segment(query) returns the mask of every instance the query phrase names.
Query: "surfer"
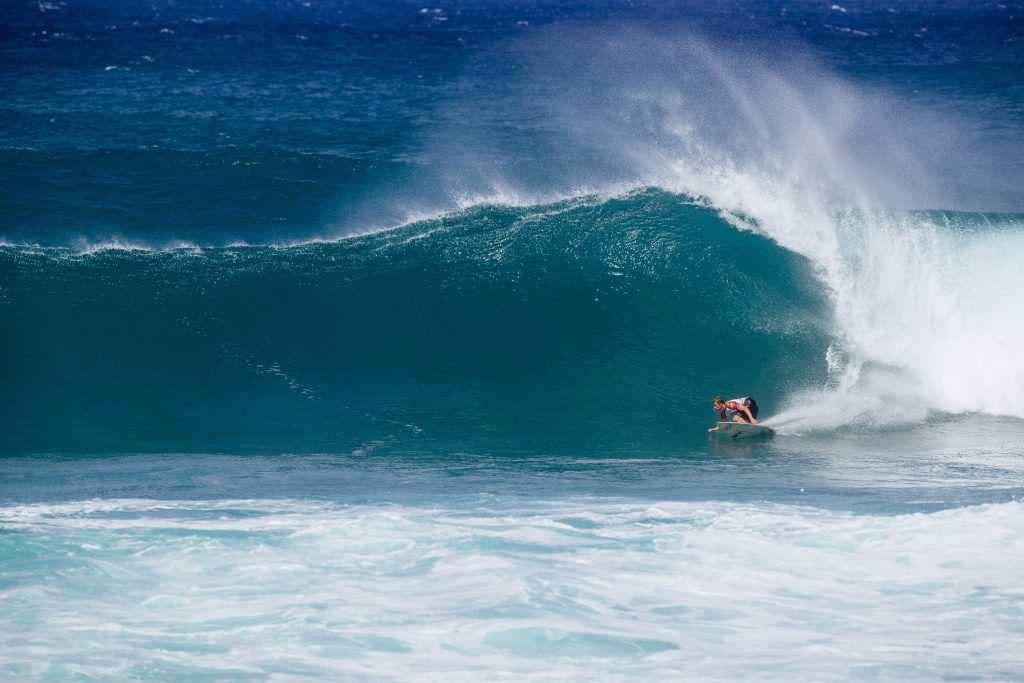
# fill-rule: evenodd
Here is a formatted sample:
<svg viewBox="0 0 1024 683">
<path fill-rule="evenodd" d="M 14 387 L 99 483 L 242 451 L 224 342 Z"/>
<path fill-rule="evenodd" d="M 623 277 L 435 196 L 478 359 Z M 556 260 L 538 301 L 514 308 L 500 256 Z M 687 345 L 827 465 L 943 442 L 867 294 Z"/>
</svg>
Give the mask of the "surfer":
<svg viewBox="0 0 1024 683">
<path fill-rule="evenodd" d="M 748 397 L 739 398 L 727 401 L 721 396 L 716 396 L 713 400 L 713 408 L 720 413 L 720 421 L 724 422 L 733 421 L 742 423 L 757 424 L 758 405 L 755 399 Z M 707 430 L 710 432 L 719 430 L 717 426 Z"/>
</svg>

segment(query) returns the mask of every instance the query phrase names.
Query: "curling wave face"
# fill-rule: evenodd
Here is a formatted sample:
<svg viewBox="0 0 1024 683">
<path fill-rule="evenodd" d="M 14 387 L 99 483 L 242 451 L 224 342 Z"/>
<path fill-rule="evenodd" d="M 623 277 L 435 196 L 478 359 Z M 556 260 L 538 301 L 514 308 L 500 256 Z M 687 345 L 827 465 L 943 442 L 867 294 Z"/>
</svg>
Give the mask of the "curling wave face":
<svg viewBox="0 0 1024 683">
<path fill-rule="evenodd" d="M 708 388 L 732 381 L 768 395 L 770 388 L 824 380 L 819 358 L 828 344 L 826 302 L 806 261 L 753 234 L 736 232 L 711 210 L 675 195 L 649 190 L 616 199 L 594 198 L 532 208 L 482 207 L 400 229 L 326 244 L 157 251 L 110 249 L 84 254 L 65 249 L 6 247 L 0 253 L 14 286 L 4 292 L 5 354 L 17 371 L 4 375 L 5 390 L 20 397 L 5 423 L 9 446 L 30 449 L 186 449 L 213 442 L 228 448 L 314 449 L 391 439 L 513 440 L 514 436 L 616 443 L 673 439 L 705 422 Z M 53 429 L 54 415 L 68 416 Z"/>
<path fill-rule="evenodd" d="M 758 235 L 771 229 L 748 218 L 749 230 L 736 231 L 735 219 L 682 196 L 651 190 L 614 198 L 593 197 L 530 208 L 483 206 L 383 233 L 303 246 L 152 250 L 104 249 L 87 253 L 55 248 L 6 247 L 0 254 L 11 277 L 3 306 L 7 392 L 20 398 L 7 414 L 8 443 L 16 449 L 187 449 L 211 441 L 225 448 L 316 449 L 392 440 L 562 439 L 588 444 L 676 442 L 706 420 L 709 387 L 758 395 L 772 424 L 784 433 L 864 423 L 874 426 L 921 419 L 936 411 L 1020 416 L 1022 361 L 1001 350 L 1023 329 L 1022 312 L 991 292 L 1008 290 L 1021 278 L 1010 257 L 1024 242 L 1014 218 L 929 212 L 840 213 L 829 219 L 841 246 L 832 264 L 806 259 Z M 50 427 L 55 414 L 68 416 L 57 430 Z"/>
</svg>

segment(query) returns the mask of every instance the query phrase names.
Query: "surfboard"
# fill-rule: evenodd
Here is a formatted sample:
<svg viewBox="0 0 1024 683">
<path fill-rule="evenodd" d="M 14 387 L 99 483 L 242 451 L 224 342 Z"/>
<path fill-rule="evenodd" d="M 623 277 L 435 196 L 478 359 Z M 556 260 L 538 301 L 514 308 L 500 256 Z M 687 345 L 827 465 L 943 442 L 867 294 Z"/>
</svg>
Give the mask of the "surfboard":
<svg viewBox="0 0 1024 683">
<path fill-rule="evenodd" d="M 717 431 L 710 433 L 724 438 L 735 439 L 761 437 L 770 437 L 774 435 L 774 431 L 770 428 L 759 424 L 753 424 L 734 422 L 717 422 Z"/>
</svg>

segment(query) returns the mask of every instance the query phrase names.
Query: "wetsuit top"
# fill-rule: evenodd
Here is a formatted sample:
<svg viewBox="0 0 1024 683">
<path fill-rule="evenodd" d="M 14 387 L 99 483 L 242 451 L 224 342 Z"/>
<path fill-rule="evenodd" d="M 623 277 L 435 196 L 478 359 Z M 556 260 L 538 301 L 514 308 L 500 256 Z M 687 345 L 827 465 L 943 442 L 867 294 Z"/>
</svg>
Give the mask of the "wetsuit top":
<svg viewBox="0 0 1024 683">
<path fill-rule="evenodd" d="M 724 421 L 730 421 L 735 414 L 741 410 L 741 406 L 746 406 L 749 402 L 749 397 L 742 397 L 725 402 L 725 408 L 720 412 L 721 420 Z"/>
</svg>

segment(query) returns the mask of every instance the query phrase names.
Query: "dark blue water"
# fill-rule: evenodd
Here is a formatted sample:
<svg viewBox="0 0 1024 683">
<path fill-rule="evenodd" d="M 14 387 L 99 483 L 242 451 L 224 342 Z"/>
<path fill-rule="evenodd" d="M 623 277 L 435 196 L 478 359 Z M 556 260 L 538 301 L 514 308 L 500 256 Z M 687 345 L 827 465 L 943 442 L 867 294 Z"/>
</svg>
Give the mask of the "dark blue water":
<svg viewBox="0 0 1024 683">
<path fill-rule="evenodd" d="M 671 144 L 658 120 L 662 106 L 729 120 L 736 112 L 702 111 L 726 86 L 693 57 L 693 49 L 752 79 L 757 68 L 779 73 L 818 106 L 834 80 L 872 86 L 863 96 L 886 119 L 857 134 L 876 139 L 895 127 L 905 136 L 929 122 L 904 117 L 966 117 L 957 140 L 914 140 L 935 176 L 998 169 L 962 188 L 936 177 L 963 207 L 938 198 L 914 208 L 1020 209 L 1021 12 L 1018 4 L 869 2 L 834 10 L 822 4 L 620 3 L 454 3 L 435 8 L 410 3 L 290 2 L 249 3 L 5 3 L 2 18 L 2 222 L 0 236 L 9 241 L 71 246 L 119 241 L 151 246 L 185 243 L 278 242 L 389 226 L 417 211 L 448 209 L 459 194 L 489 194 L 498 183 L 518 192 L 547 194 L 577 190 L 581 185 L 636 181 L 636 161 L 622 158 L 624 144 Z M 700 119 L 708 140 L 723 133 Z M 970 198 L 984 190 L 987 206 Z M 881 159 L 865 161 L 878 171 Z M 948 145 L 962 154 L 950 159 Z"/>
<path fill-rule="evenodd" d="M 1024 383 L 1024 307 L 1013 305 L 1024 271 L 1024 8 L 1022 3 L 515 2 L 81 2 L 42 0 L 0 6 L 0 552 L 0 673 L 13 680 L 767 680 L 1015 680 L 1020 678 Z M 775 438 L 738 444 L 708 436 L 713 395 L 756 396 Z"/>
</svg>

